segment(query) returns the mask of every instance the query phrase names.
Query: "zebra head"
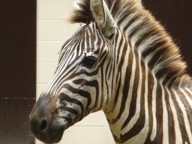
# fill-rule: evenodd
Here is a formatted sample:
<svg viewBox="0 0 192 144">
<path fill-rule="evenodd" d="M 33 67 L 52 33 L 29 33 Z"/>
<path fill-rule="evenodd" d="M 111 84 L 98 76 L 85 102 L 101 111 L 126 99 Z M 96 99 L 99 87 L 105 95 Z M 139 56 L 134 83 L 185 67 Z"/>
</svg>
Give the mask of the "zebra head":
<svg viewBox="0 0 192 144">
<path fill-rule="evenodd" d="M 41 95 L 34 107 L 30 115 L 30 119 L 31 129 L 35 136 L 42 141 L 49 143 L 58 142 L 61 138 L 65 129 L 77 122 L 90 113 L 100 110 L 105 109 L 110 105 L 109 100 L 112 94 L 112 87 L 109 87 L 112 80 L 110 69 L 116 69 L 113 65 L 114 61 L 112 56 L 114 52 L 111 48 L 113 44 L 113 37 L 115 36 L 116 30 L 114 22 L 109 10 L 103 0 L 90 0 L 90 13 L 92 14 L 87 13 L 92 19 L 91 21 L 81 25 L 75 34 L 65 43 L 60 52 L 58 65 L 54 75 L 47 88 Z"/>
</svg>

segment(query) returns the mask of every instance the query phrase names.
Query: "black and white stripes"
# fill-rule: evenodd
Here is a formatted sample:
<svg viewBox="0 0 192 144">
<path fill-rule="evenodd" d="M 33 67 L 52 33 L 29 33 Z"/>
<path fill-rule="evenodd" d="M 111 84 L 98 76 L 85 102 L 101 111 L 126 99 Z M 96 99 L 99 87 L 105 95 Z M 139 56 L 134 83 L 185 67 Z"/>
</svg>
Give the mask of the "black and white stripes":
<svg viewBox="0 0 192 144">
<path fill-rule="evenodd" d="M 53 78 L 40 98 L 41 102 L 45 97 L 49 97 L 50 101 L 46 103 L 46 107 L 52 115 L 51 120 L 53 124 L 58 123 L 58 125 L 64 127 L 64 130 L 92 112 L 100 110 L 104 111 L 114 138 L 117 144 L 148 144 L 152 143 L 167 144 L 192 144 L 192 94 L 191 79 L 185 72 L 186 66 L 180 56 L 178 47 L 172 41 L 171 37 L 167 34 L 162 26 L 154 19 L 150 13 L 134 0 L 81 0 L 78 4 L 80 8 L 74 11 L 71 21 L 83 23 L 78 30 L 64 45 L 60 53 L 59 63 Z M 46 132 L 51 133 L 51 130 Z M 45 140 L 44 138 L 39 138 Z"/>
</svg>

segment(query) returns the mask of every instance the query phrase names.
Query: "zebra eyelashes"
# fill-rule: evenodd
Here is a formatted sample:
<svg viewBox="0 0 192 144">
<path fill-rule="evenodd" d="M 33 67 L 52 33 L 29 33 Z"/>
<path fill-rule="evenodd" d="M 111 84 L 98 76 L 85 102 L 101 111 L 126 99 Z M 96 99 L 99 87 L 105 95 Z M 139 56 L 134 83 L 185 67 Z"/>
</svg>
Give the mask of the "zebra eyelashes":
<svg viewBox="0 0 192 144">
<path fill-rule="evenodd" d="M 98 59 L 94 56 L 85 56 L 81 63 L 81 65 L 85 67 L 90 69 L 91 68 L 93 67 L 97 60 Z"/>
</svg>

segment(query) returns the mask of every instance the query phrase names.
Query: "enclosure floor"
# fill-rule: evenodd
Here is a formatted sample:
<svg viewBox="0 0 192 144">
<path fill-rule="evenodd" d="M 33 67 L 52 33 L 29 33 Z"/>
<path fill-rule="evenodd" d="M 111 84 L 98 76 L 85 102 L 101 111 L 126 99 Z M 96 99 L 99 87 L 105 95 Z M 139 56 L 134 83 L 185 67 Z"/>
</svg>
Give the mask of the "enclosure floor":
<svg viewBox="0 0 192 144">
<path fill-rule="evenodd" d="M 33 137 L 30 131 L 29 124 L 29 114 L 33 105 L 35 101 L 34 99 L 0 99 L 0 144 L 35 144 L 34 138 Z"/>
</svg>

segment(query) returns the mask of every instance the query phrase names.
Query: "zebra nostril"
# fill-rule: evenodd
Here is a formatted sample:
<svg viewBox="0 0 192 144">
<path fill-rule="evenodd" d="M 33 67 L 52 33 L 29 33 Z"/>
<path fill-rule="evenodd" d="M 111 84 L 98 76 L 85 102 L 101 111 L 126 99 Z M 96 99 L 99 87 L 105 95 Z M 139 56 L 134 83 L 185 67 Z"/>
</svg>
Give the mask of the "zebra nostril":
<svg viewBox="0 0 192 144">
<path fill-rule="evenodd" d="M 48 123 L 46 119 L 45 118 L 41 120 L 40 123 L 39 128 L 41 132 L 46 131 L 48 128 Z"/>
</svg>

